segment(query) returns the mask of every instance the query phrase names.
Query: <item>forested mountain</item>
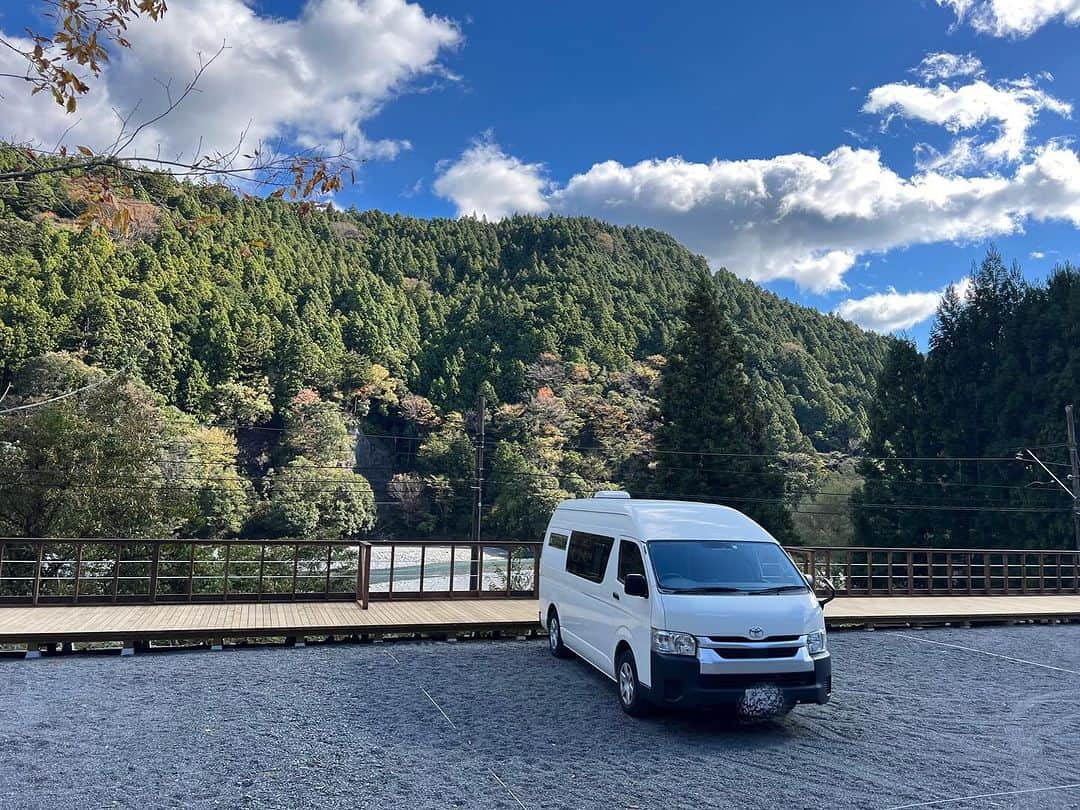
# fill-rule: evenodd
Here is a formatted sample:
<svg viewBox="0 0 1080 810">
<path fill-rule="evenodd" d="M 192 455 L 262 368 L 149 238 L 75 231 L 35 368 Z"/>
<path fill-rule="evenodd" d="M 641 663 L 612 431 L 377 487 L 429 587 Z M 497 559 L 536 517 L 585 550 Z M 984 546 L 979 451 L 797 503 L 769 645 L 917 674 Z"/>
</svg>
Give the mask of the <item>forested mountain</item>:
<svg viewBox="0 0 1080 810">
<path fill-rule="evenodd" d="M 443 461 L 464 478 L 467 453 L 450 463 L 478 395 L 485 394 L 494 410 L 494 440 L 518 436 L 496 456 L 505 471 L 518 462 L 540 465 L 559 494 L 627 478 L 628 451 L 585 462 L 567 455 L 569 446 L 590 448 L 621 435 L 640 435 L 640 447 L 649 443 L 653 387 L 690 287 L 709 272 L 705 263 L 663 233 L 579 218 L 517 216 L 494 224 L 469 218 L 424 220 L 374 212 L 340 211 L 270 199 L 244 198 L 220 187 L 183 184 L 164 174 L 127 172 L 123 190 L 132 225 L 123 234 L 85 226 L 78 218 L 86 207 L 86 178 L 48 175 L 0 188 L 0 388 L 14 381 L 11 402 L 36 397 L 19 376 L 33 359 L 60 351 L 98 368 L 122 370 L 160 396 L 162 406 L 235 433 L 246 472 L 261 476 L 288 462 L 276 437 L 288 429 L 289 409 L 315 400 L 334 403 L 350 433 L 370 436 L 358 445 L 357 470 L 371 479 L 378 497 L 402 500 L 419 489 L 427 500 L 398 516 L 413 531 L 453 530 L 460 516 L 436 500 L 447 487 L 399 480 L 396 496 L 390 479 L 445 475 Z M 840 319 L 792 304 L 722 271 L 715 278 L 723 305 L 745 344 L 750 378 L 767 415 L 770 445 L 781 451 L 851 450 L 865 438 L 872 380 L 880 368 L 889 342 Z M 526 449 L 551 429 L 540 417 L 527 437 L 520 425 L 555 401 L 573 414 L 554 456 Z M 18 165 L 21 153 L 7 148 L 0 155 L 5 166 Z M 498 493 L 492 510 L 513 511 Z M 435 435 L 444 455 L 433 462 Z"/>
<path fill-rule="evenodd" d="M 1064 406 L 1080 407 L 1080 273 L 1068 264 L 1057 268 L 1044 285 L 1027 283 L 1016 266 L 1007 267 L 998 253 L 991 251 L 974 273 L 965 299 L 951 289 L 940 308 L 925 357 L 909 342 L 896 342 L 889 353 L 871 410 L 871 434 L 860 470 L 867 481 L 854 499 L 857 541 L 874 545 L 961 547 L 1006 547 L 1071 548 L 1074 543 L 1070 496 L 1028 457 L 1017 461 L 1016 452 L 1029 447 L 1064 481 L 1069 474 Z"/>
</svg>

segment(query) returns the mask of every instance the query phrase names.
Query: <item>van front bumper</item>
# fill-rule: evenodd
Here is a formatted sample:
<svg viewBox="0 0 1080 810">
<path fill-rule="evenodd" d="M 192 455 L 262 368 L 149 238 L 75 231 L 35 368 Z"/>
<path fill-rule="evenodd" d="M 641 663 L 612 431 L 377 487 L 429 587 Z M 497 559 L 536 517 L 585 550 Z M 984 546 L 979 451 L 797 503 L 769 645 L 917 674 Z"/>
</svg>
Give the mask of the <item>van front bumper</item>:
<svg viewBox="0 0 1080 810">
<path fill-rule="evenodd" d="M 813 659 L 813 669 L 795 672 L 744 672 L 732 674 L 704 673 L 698 658 L 651 652 L 651 686 L 649 690 L 650 701 L 659 706 L 684 707 L 722 706 L 736 704 L 750 687 L 769 685 L 779 688 L 789 706 L 801 703 L 827 704 L 831 694 L 831 657 L 827 654 Z"/>
</svg>

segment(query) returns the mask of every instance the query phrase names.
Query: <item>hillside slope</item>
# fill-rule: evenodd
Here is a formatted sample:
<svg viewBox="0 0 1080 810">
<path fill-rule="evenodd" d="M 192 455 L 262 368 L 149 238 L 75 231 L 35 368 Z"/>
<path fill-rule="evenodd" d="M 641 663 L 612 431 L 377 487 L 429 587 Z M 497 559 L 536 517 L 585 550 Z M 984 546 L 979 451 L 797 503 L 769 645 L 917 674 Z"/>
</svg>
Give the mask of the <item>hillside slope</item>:
<svg viewBox="0 0 1080 810">
<path fill-rule="evenodd" d="M 73 226 L 81 204 L 66 182 L 53 177 L 0 189 L 0 380 L 7 380 L 30 358 L 55 350 L 74 351 L 96 365 L 130 368 L 168 400 L 196 415 L 226 417 L 218 403 L 230 385 L 267 386 L 276 413 L 304 386 L 330 396 L 349 389 L 377 362 L 443 411 L 467 408 L 481 390 L 498 401 L 513 402 L 530 393 L 526 367 L 544 353 L 605 369 L 628 369 L 631 361 L 666 351 L 689 281 L 707 265 L 664 233 L 579 218 L 518 216 L 495 224 L 474 220 L 424 220 L 372 211 L 328 212 L 276 201 L 240 198 L 223 188 L 180 185 L 165 175 L 132 176 L 131 196 L 158 209 L 146 228 L 122 238 Z M 880 367 L 888 342 L 835 317 L 795 305 L 722 271 L 715 279 L 747 340 L 754 378 L 767 402 L 777 443 L 786 448 L 846 449 L 865 437 L 870 383 Z"/>
</svg>

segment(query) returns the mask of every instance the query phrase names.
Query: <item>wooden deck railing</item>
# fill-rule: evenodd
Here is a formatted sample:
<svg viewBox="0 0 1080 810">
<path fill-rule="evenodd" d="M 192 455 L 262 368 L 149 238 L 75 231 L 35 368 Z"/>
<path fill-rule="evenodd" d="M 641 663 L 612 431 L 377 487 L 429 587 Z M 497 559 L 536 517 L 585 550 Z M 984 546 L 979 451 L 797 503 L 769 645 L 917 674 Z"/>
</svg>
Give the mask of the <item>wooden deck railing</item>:
<svg viewBox="0 0 1080 810">
<path fill-rule="evenodd" d="M 537 598 L 541 543 L 512 541 L 468 542 L 427 540 L 353 541 L 110 539 L 51 539 L 44 541 L 0 537 L 0 604 L 126 604 L 354 600 L 366 607 L 369 601 L 497 597 Z M 1080 593 L 1080 551 L 1041 550 L 877 548 L 864 547 L 788 547 L 788 552 L 805 573 L 830 582 L 842 596 L 1014 595 Z"/>
<path fill-rule="evenodd" d="M 836 589 L 839 596 L 916 596 L 1070 594 L 1080 593 L 1080 552 L 1049 550 L 958 549 L 846 547 L 788 547 L 788 552 L 804 572 L 820 580 L 828 580 Z"/>
<path fill-rule="evenodd" d="M 366 608 L 369 600 L 473 597 L 536 597 L 540 542 L 505 542 L 397 541 L 376 543 L 357 541 L 110 539 L 82 538 L 39 541 L 0 537 L 0 604 L 128 604 L 356 600 Z"/>
</svg>

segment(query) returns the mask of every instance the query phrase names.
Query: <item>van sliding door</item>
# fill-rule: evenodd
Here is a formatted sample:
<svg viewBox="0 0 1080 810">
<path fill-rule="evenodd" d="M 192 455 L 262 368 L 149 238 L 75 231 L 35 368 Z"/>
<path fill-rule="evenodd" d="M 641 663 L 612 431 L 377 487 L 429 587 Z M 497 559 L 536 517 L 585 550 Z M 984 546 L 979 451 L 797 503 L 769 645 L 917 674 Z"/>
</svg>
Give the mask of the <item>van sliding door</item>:
<svg viewBox="0 0 1080 810">
<path fill-rule="evenodd" d="M 572 613 L 564 618 L 564 623 L 580 641 L 582 648 L 578 652 L 606 671 L 611 671 L 611 664 L 608 639 L 611 635 L 611 584 L 607 583 L 609 563 L 614 542 L 614 537 L 575 530 L 571 535 L 567 554 L 566 571 L 574 577 L 572 584 L 577 590 L 576 598 L 567 601 L 568 606 L 572 603 Z"/>
</svg>

